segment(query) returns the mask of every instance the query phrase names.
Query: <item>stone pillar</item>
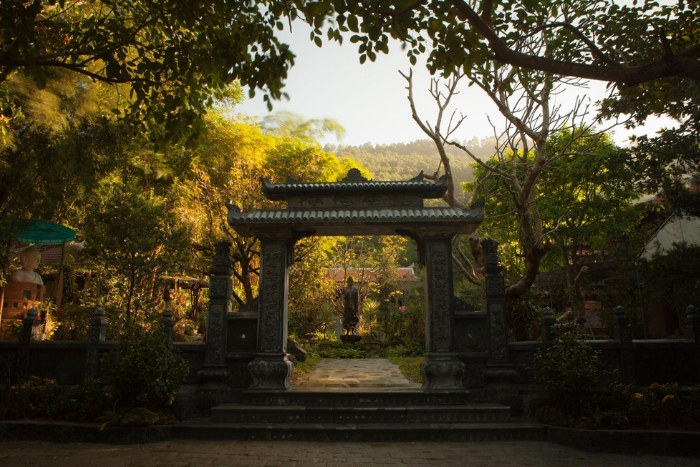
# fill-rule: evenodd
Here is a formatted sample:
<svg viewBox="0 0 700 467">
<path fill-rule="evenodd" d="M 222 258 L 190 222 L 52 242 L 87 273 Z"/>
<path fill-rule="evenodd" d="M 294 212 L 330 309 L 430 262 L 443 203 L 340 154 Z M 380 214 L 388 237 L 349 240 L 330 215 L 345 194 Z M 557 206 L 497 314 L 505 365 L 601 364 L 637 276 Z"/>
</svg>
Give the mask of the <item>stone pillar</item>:
<svg viewBox="0 0 700 467">
<path fill-rule="evenodd" d="M 686 308 L 685 328 L 684 333 L 686 339 L 694 340 L 695 346 L 696 381 L 700 381 L 700 314 L 695 306 L 691 305 Z"/>
<path fill-rule="evenodd" d="M 261 256 L 258 310 L 257 348 L 253 361 L 247 365 L 253 378 L 252 390 L 287 390 L 290 386 L 289 379 L 293 371 L 293 363 L 286 358 L 288 307 L 288 266 L 292 263 L 293 243 L 289 234 L 259 236 L 261 243 Z"/>
<path fill-rule="evenodd" d="M 488 383 L 512 383 L 518 376 L 510 361 L 508 342 L 508 334 L 505 307 L 505 286 L 497 248 L 499 243 L 492 239 L 484 239 L 481 243 L 484 255 L 485 263 L 486 310 L 487 314 L 487 337 L 489 356 L 485 376 Z"/>
<path fill-rule="evenodd" d="M 216 253 L 210 273 L 209 301 L 206 337 L 205 362 L 198 374 L 199 381 L 204 384 L 200 387 L 200 391 L 227 391 L 225 383 L 229 376 L 228 367 L 226 361 L 227 337 L 227 315 L 231 308 L 232 288 L 230 250 L 231 242 L 221 240 L 216 242 Z"/>
<path fill-rule="evenodd" d="M 30 344 L 32 340 L 34 340 L 35 329 L 38 328 L 39 323 L 37 320 L 38 311 L 36 308 L 32 308 L 27 311 L 27 314 L 22 323 L 23 325 L 20 333 L 19 340 L 17 359 L 16 377 L 18 382 L 24 382 L 29 376 L 30 350 Z"/>
<path fill-rule="evenodd" d="M 85 374 L 86 378 L 99 378 L 99 347 L 100 343 L 105 341 L 106 337 L 106 326 L 105 311 L 101 308 L 97 308 L 94 313 L 88 332 L 87 340 L 86 361 Z"/>
<path fill-rule="evenodd" d="M 614 338 L 620 342 L 619 366 L 620 378 L 621 382 L 628 384 L 633 382 L 634 378 L 633 346 L 631 332 L 629 324 L 629 320 L 622 306 L 617 306 L 614 311 Z"/>
<path fill-rule="evenodd" d="M 454 326 L 454 310 L 451 236 L 431 238 L 424 238 L 420 245 L 425 267 L 425 286 L 426 294 L 425 298 L 426 320 L 426 360 L 421 365 L 421 370 L 424 380 L 423 389 L 431 391 L 464 391 L 462 379 L 465 373 L 465 365 L 452 350 L 452 334 Z"/>
<path fill-rule="evenodd" d="M 542 337 L 542 342 L 545 347 L 550 345 L 556 337 L 554 331 L 554 326 L 556 323 L 552 309 L 549 307 L 545 307 L 543 310 L 542 324 L 543 328 Z"/>
</svg>

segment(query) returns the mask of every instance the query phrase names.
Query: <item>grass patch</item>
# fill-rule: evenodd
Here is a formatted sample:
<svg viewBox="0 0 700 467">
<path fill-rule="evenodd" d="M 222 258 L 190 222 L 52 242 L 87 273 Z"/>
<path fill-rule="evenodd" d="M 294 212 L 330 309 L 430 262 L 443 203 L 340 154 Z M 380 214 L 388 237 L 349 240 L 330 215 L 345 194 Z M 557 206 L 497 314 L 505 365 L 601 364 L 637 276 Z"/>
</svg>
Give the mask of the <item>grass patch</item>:
<svg viewBox="0 0 700 467">
<path fill-rule="evenodd" d="M 307 350 L 307 359 L 303 362 L 296 362 L 294 365 L 294 369 L 291 381 L 292 384 L 296 384 L 306 380 L 312 371 L 312 367 L 319 363 L 323 358 L 319 354 L 312 351 Z"/>
<path fill-rule="evenodd" d="M 420 365 L 425 360 L 423 356 L 400 357 L 398 356 L 387 356 L 388 360 L 392 363 L 398 366 L 403 375 L 411 382 L 421 383 L 424 381 L 420 371 Z"/>
</svg>

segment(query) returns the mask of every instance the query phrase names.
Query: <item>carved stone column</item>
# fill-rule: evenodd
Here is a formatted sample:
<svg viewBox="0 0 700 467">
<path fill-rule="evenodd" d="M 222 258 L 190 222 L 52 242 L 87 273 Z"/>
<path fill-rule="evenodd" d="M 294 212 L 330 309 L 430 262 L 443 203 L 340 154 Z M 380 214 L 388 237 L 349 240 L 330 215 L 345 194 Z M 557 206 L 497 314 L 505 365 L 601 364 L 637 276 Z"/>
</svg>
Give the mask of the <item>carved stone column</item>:
<svg viewBox="0 0 700 467">
<path fill-rule="evenodd" d="M 486 380 L 490 383 L 510 383 L 518 377 L 510 361 L 508 342 L 508 334 L 505 307 L 505 287 L 498 252 L 498 243 L 492 239 L 484 239 L 481 243 L 483 249 L 485 262 L 485 278 L 486 296 L 487 330 L 489 357 L 486 370 Z"/>
<path fill-rule="evenodd" d="M 226 360 L 227 336 L 227 315 L 231 308 L 232 289 L 230 251 L 231 242 L 221 240 L 216 242 L 216 253 L 210 273 L 209 301 L 206 339 L 205 362 L 198 374 L 199 381 L 204 384 L 199 389 L 207 391 L 226 391 L 225 383 L 229 376 Z"/>
<path fill-rule="evenodd" d="M 293 363 L 286 358 L 288 309 L 288 266 L 292 263 L 293 243 L 289 234 L 259 236 L 261 243 L 261 259 L 258 310 L 258 323 L 257 346 L 254 360 L 247 365 L 253 378 L 252 390 L 285 390 L 290 387 L 289 380 L 293 370 Z"/>
<path fill-rule="evenodd" d="M 421 364 L 421 370 L 424 380 L 423 389 L 433 391 L 464 391 L 462 380 L 465 370 L 464 364 L 452 350 L 452 334 L 454 326 L 454 311 L 451 236 L 424 238 L 421 242 L 422 255 L 425 267 L 426 295 L 426 361 Z"/>
</svg>

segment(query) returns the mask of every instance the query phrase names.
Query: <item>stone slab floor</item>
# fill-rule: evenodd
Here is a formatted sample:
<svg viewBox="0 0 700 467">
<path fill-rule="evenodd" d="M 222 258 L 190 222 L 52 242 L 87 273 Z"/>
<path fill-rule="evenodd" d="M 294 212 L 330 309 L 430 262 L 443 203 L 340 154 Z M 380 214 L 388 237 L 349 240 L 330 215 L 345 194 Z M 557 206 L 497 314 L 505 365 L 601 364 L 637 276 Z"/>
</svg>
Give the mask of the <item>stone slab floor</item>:
<svg viewBox="0 0 700 467">
<path fill-rule="evenodd" d="M 91 444 L 65 444 L 25 441 L 0 442 L 0 467 L 145 467 L 236 466 L 291 467 L 300 466 L 340 466 L 344 467 L 393 466 L 401 465 L 459 467 L 475 466 L 492 467 L 521 466 L 546 467 L 595 467 L 599 466 L 622 467 L 689 467 L 700 466 L 700 459 L 674 458 L 660 456 L 589 453 L 544 442 L 434 443 L 425 442 L 407 443 L 355 443 L 260 441 L 204 441 L 175 440 L 168 442 L 127 446 Z"/>
<path fill-rule="evenodd" d="M 420 384 L 408 381 L 400 371 L 398 367 L 386 359 L 324 359 L 313 367 L 309 378 L 293 388 L 301 391 L 328 390 L 381 391 L 420 390 Z"/>
</svg>

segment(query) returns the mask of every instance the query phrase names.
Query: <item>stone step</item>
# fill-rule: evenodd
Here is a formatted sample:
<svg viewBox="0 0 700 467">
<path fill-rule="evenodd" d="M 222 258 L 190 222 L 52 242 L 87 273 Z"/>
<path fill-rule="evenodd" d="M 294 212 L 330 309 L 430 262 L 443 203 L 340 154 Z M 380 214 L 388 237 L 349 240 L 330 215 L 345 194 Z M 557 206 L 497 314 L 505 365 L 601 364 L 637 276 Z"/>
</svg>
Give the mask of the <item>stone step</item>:
<svg viewBox="0 0 700 467">
<path fill-rule="evenodd" d="M 313 391 L 290 390 L 292 391 L 243 391 L 240 402 L 244 405 L 284 406 L 303 406 L 310 407 L 314 406 L 329 407 L 337 406 L 348 407 L 401 407 L 427 405 L 431 406 L 444 405 L 467 405 L 471 402 L 469 391 L 459 392 L 434 393 L 419 391 L 377 391 L 369 390 L 348 392 L 347 390 L 334 392 L 326 390 Z"/>
<path fill-rule="evenodd" d="M 313 423 L 382 424 L 390 423 L 403 424 L 426 423 L 453 423 L 508 422 L 510 418 L 510 407 L 495 404 L 447 405 L 424 405 L 405 407 L 362 406 L 358 407 L 318 406 L 257 406 L 234 404 L 222 404 L 211 409 L 211 421 L 216 422 L 305 424 Z"/>
<path fill-rule="evenodd" d="M 217 423 L 209 421 L 186 421 L 172 427 L 174 437 L 183 439 L 234 440 L 295 440 L 318 441 L 369 441 L 373 442 L 386 441 L 506 441 L 545 440 L 546 430 L 543 425 L 527 422 L 489 423 L 427 423 L 405 424 L 289 424 L 275 423 L 267 424 Z"/>
</svg>

